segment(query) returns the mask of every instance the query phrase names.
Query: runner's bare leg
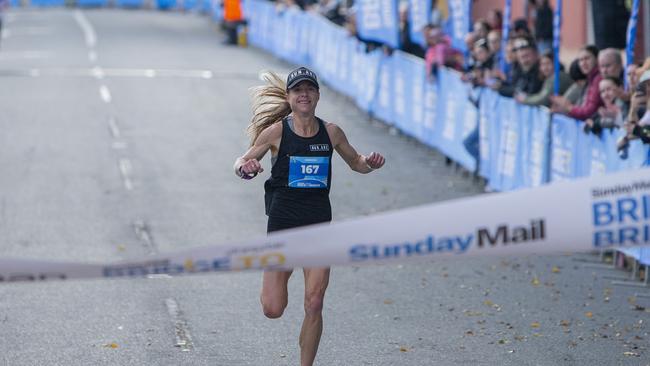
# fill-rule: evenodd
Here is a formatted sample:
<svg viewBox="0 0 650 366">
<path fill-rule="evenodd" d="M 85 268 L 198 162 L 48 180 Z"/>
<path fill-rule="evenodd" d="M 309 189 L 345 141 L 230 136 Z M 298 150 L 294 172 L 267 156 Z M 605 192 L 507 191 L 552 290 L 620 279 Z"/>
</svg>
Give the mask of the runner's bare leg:
<svg viewBox="0 0 650 366">
<path fill-rule="evenodd" d="M 322 332 L 323 325 L 322 312 L 324 296 L 328 285 L 330 272 L 330 268 L 304 268 L 305 284 L 305 297 L 304 301 L 305 315 L 300 335 L 299 342 L 301 350 L 301 366 L 312 366 L 316 356 Z"/>
<path fill-rule="evenodd" d="M 272 319 L 281 317 L 288 303 L 288 292 L 287 287 L 288 281 L 293 271 L 265 271 L 263 274 L 263 281 L 260 299 L 265 316 Z"/>
</svg>

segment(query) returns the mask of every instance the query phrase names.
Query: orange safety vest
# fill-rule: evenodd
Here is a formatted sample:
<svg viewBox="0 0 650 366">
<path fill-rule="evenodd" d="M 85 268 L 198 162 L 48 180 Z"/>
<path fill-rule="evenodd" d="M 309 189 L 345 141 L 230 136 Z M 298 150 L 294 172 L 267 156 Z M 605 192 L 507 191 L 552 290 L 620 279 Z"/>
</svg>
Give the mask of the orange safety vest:
<svg viewBox="0 0 650 366">
<path fill-rule="evenodd" d="M 224 0 L 224 20 L 234 22 L 243 20 L 243 15 L 241 5 L 241 0 Z"/>
</svg>

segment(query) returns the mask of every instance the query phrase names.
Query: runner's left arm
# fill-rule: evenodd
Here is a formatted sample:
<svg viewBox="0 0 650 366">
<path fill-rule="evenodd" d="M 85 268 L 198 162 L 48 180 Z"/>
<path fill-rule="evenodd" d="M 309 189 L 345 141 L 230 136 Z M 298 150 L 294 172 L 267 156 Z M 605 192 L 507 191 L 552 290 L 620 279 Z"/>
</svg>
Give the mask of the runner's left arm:
<svg viewBox="0 0 650 366">
<path fill-rule="evenodd" d="M 345 134 L 341 128 L 335 124 L 329 123 L 327 128 L 330 136 L 331 141 L 335 149 L 343 159 L 350 167 L 354 171 L 365 174 L 382 167 L 385 162 L 385 158 L 380 154 L 376 152 L 372 152 L 367 156 L 358 153 L 354 147 L 349 143 Z"/>
</svg>

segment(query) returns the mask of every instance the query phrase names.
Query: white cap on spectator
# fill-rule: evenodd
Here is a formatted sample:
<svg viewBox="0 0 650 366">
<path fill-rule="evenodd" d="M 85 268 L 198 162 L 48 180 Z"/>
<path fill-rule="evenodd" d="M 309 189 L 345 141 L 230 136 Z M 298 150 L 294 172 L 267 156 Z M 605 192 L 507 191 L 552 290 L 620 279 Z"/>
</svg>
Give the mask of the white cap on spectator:
<svg viewBox="0 0 650 366">
<path fill-rule="evenodd" d="M 650 69 L 645 71 L 641 74 L 641 75 L 638 82 L 639 84 L 644 82 L 650 80 Z"/>
</svg>

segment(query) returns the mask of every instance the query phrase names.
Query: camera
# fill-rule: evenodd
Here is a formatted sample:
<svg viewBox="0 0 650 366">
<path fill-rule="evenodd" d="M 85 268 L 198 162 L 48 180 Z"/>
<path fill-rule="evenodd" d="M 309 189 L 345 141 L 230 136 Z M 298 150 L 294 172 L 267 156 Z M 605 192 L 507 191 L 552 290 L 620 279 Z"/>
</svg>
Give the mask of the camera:
<svg viewBox="0 0 650 366">
<path fill-rule="evenodd" d="M 646 86 L 648 82 L 649 81 L 643 81 L 645 82 L 638 83 L 635 89 L 635 93 L 638 95 L 645 95 L 646 93 Z"/>
</svg>

